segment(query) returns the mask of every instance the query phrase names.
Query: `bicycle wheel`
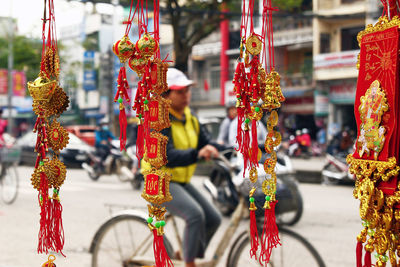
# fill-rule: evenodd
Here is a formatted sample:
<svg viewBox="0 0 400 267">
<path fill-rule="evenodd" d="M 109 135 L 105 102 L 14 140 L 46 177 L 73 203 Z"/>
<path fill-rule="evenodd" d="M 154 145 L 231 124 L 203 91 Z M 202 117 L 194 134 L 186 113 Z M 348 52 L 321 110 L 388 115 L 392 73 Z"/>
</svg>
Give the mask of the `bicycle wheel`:
<svg viewBox="0 0 400 267">
<path fill-rule="evenodd" d="M 103 224 L 96 233 L 91 245 L 90 251 L 92 254 L 92 267 L 121 267 L 119 266 L 130 267 L 148 265 L 154 264 L 153 243 L 153 236 L 147 225 L 146 218 L 132 214 L 120 214 L 110 219 Z M 164 244 L 167 252 L 171 257 L 173 254 L 173 248 L 168 240 L 164 235 Z"/>
<path fill-rule="evenodd" d="M 282 246 L 273 249 L 270 261 L 266 266 L 271 267 L 301 267 L 305 266 L 310 267 L 325 267 L 325 264 L 317 251 L 305 238 L 290 230 L 285 228 L 280 228 L 279 231 Z M 246 238 L 242 238 L 239 245 L 236 250 L 235 255 L 229 265 L 233 267 L 240 266 L 263 266 L 257 261 L 250 258 L 250 241 L 247 235 Z"/>
<path fill-rule="evenodd" d="M 7 204 L 12 204 L 16 199 L 18 193 L 19 179 L 17 171 L 15 165 L 9 165 L 3 164 L 2 169 L 1 177 L 0 179 L 2 200 Z"/>
<path fill-rule="evenodd" d="M 295 178 L 291 177 L 282 177 L 280 178 L 290 191 L 290 197 L 286 200 L 282 200 L 282 202 L 286 201 L 286 206 L 287 205 L 291 206 L 291 209 L 283 212 L 277 215 L 277 223 L 290 226 L 296 224 L 300 219 L 302 215 L 303 211 L 303 200 L 297 184 L 296 183 Z M 279 195 L 277 198 L 279 199 Z M 278 205 L 280 204 L 278 201 Z"/>
</svg>

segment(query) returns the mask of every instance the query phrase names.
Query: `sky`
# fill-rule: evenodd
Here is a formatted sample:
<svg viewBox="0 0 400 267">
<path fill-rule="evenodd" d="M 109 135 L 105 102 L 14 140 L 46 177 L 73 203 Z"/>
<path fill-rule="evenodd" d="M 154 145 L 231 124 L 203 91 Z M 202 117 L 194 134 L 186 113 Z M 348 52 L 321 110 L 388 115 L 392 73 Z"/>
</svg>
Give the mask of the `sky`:
<svg viewBox="0 0 400 267">
<path fill-rule="evenodd" d="M 12 17 L 17 19 L 17 27 L 19 35 L 25 35 L 29 37 L 33 37 L 40 38 L 41 34 L 41 19 L 43 16 L 43 8 L 44 0 L 0 0 L 0 17 L 9 17 L 12 13 Z M 76 1 L 54 0 L 56 24 L 57 28 L 69 25 L 75 21 L 80 21 L 84 13 L 85 9 L 89 11 L 93 8 L 92 4 L 88 3 L 85 5 Z M 112 10 L 108 4 L 97 4 L 97 10 L 103 13 L 108 13 Z"/>
</svg>

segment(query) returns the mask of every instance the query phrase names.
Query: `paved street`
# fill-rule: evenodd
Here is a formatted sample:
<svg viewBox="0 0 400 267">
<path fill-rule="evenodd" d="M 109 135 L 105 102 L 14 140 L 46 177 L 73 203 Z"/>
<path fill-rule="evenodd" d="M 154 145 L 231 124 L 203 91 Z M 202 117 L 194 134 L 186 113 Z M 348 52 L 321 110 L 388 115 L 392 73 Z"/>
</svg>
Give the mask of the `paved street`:
<svg viewBox="0 0 400 267">
<path fill-rule="evenodd" d="M 67 179 L 61 190 L 61 198 L 64 209 L 63 216 L 66 241 L 64 252 L 68 258 L 58 256 L 56 262 L 57 266 L 90 267 L 90 255 L 87 249 L 96 230 L 109 215 L 108 209 L 104 207 L 105 203 L 123 204 L 131 206 L 145 206 L 145 202 L 140 197 L 140 192 L 132 190 L 129 184 L 119 182 L 115 176 L 102 176 L 98 182 L 91 181 L 84 171 L 77 169 L 72 169 L 67 172 Z M 300 189 L 303 196 L 305 209 L 302 219 L 293 229 L 304 236 L 318 249 L 328 266 L 355 266 L 355 238 L 361 228 L 358 212 L 358 201 L 352 198 L 352 186 L 322 186 L 318 184 L 301 184 Z M 36 251 L 39 222 L 39 208 L 37 202 L 37 193 L 30 185 L 30 175 L 32 167 L 18 167 L 20 178 L 20 191 L 16 202 L 10 206 L 0 203 L 0 267 L 24 267 L 39 266 L 46 261 L 46 255 L 38 255 Z M 203 177 L 195 177 L 194 182 L 200 185 Z M 223 224 L 227 224 L 227 218 Z M 214 239 L 212 245 L 216 245 Z"/>
</svg>

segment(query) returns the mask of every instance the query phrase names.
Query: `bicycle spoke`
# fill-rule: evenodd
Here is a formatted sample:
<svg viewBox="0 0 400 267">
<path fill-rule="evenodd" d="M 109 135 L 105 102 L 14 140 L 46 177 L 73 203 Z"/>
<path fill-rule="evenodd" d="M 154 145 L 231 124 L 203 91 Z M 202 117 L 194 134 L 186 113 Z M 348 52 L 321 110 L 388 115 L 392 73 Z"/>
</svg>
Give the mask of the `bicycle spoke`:
<svg viewBox="0 0 400 267">
<path fill-rule="evenodd" d="M 288 230 L 284 230 L 280 231 L 281 244 L 283 245 L 273 249 L 270 261 L 266 266 L 271 267 L 285 267 L 302 266 L 313 267 L 324 266 L 314 248 L 310 248 L 310 244 L 302 237 Z M 259 262 L 254 259 L 251 259 L 249 254 L 250 248 L 250 243 L 248 237 L 243 240 L 241 245 L 237 251 L 232 266 L 262 266 Z M 257 254 L 260 255 L 260 248 Z"/>
<path fill-rule="evenodd" d="M 147 224 L 143 219 L 133 216 L 126 215 L 113 218 L 105 224 L 99 235 L 100 236 L 96 242 L 96 246 L 93 251 L 92 266 L 97 267 L 124 266 L 129 266 L 134 263 L 143 260 L 154 261 L 152 243 L 153 239 L 152 234 L 149 230 Z"/>
<path fill-rule="evenodd" d="M 9 165 L 11 166 L 2 166 L 2 172 L 0 181 L 2 198 L 5 203 L 7 204 L 11 204 L 16 199 L 18 191 L 18 177 L 17 172 L 15 166 Z"/>
</svg>

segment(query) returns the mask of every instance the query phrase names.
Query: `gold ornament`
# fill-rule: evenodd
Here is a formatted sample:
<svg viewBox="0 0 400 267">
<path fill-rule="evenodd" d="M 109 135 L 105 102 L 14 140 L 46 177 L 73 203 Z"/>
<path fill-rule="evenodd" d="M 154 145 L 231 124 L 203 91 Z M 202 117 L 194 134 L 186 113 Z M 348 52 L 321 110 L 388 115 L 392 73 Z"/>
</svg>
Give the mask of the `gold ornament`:
<svg viewBox="0 0 400 267">
<path fill-rule="evenodd" d="M 172 197 L 169 191 L 169 185 L 171 176 L 163 171 L 152 168 L 153 169 L 143 171 L 144 179 L 144 188 L 142 193 L 142 197 L 147 201 L 151 203 L 156 205 L 160 205 L 165 202 L 172 200 Z"/>
<path fill-rule="evenodd" d="M 151 98 L 149 103 L 148 106 L 150 114 L 149 119 L 151 128 L 157 131 L 161 131 L 161 130 L 169 127 L 170 125 L 169 114 L 169 110 L 171 103 L 171 101 L 162 97 L 158 95 L 156 95 Z"/>
<path fill-rule="evenodd" d="M 67 146 L 69 139 L 68 133 L 60 124 L 56 119 L 54 119 L 47 129 L 47 137 L 49 146 L 57 153 L 61 150 Z"/>
<path fill-rule="evenodd" d="M 369 156 L 372 152 L 376 161 L 385 143 L 386 128 L 380 125 L 382 116 L 388 109 L 387 99 L 384 91 L 380 87 L 380 82 L 376 80 L 371 83 L 364 96 L 360 98 L 359 112 L 361 121 L 359 135 L 356 142 L 358 154 L 362 157 L 365 155 Z"/>
<path fill-rule="evenodd" d="M 55 80 L 51 80 L 45 77 L 39 76 L 39 77 L 35 79 L 35 81 L 27 83 L 29 92 L 32 97 L 34 101 L 49 101 L 51 98 L 57 85 L 57 81 Z"/>
<path fill-rule="evenodd" d="M 151 57 L 158 51 L 159 47 L 158 41 L 153 38 L 149 33 L 144 33 L 141 37 L 136 43 L 135 47 L 137 51 L 138 54 L 145 58 L 149 58 Z"/>
<path fill-rule="evenodd" d="M 159 168 L 167 163 L 166 151 L 166 147 L 168 142 L 168 137 L 165 136 L 157 132 L 151 132 L 149 137 L 146 139 L 144 160 L 149 163 L 153 166 L 157 168 Z"/>
<path fill-rule="evenodd" d="M 126 62 L 129 58 L 133 56 L 135 52 L 135 49 L 132 43 L 127 35 L 125 35 L 113 45 L 113 49 L 112 47 L 114 53 L 119 59 L 121 63 L 122 63 Z"/>
<path fill-rule="evenodd" d="M 49 162 L 49 169 L 53 170 L 52 171 L 52 176 L 51 183 L 49 180 L 49 186 L 53 187 L 54 188 L 59 189 L 64 182 L 66 177 L 66 167 L 63 162 L 62 162 L 56 157 L 52 157 L 54 158 L 50 161 Z"/>
<path fill-rule="evenodd" d="M 255 56 L 260 54 L 262 46 L 262 42 L 258 35 L 257 35 L 254 33 L 253 33 L 247 38 L 246 43 L 246 49 L 251 55 Z"/>
<path fill-rule="evenodd" d="M 152 92 L 160 95 L 164 92 L 168 90 L 167 78 L 167 74 L 168 68 L 169 67 L 168 63 L 164 62 L 160 59 L 159 58 L 155 58 L 152 63 L 151 66 L 151 79 L 153 84 L 152 91 Z"/>
</svg>

